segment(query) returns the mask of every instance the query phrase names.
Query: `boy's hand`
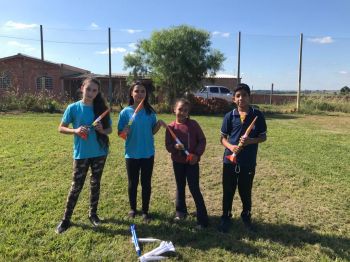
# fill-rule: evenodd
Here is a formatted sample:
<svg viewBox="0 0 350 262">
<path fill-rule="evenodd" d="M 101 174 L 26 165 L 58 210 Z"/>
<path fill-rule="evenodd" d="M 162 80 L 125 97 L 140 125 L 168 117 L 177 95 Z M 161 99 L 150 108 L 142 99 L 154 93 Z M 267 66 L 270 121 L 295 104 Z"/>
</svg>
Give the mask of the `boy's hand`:
<svg viewBox="0 0 350 262">
<path fill-rule="evenodd" d="M 175 144 L 175 147 L 174 145 L 175 149 L 180 150 L 184 150 L 184 145 L 182 144 Z"/>
<path fill-rule="evenodd" d="M 193 165 L 197 163 L 199 158 L 198 157 L 197 155 L 193 154 L 192 155 L 192 156 L 189 162 L 190 165 Z"/>
<path fill-rule="evenodd" d="M 74 133 L 78 135 L 87 135 L 89 131 L 89 128 L 86 126 L 80 126 L 79 128 L 75 129 L 74 128 Z"/>
<path fill-rule="evenodd" d="M 245 146 L 253 143 L 253 139 L 249 137 L 244 137 L 243 135 L 240 139 L 240 145 L 241 143 L 243 147 Z"/>
<path fill-rule="evenodd" d="M 229 148 L 231 152 L 235 153 L 236 154 L 239 152 L 240 148 L 236 145 L 231 145 L 231 147 Z"/>
</svg>

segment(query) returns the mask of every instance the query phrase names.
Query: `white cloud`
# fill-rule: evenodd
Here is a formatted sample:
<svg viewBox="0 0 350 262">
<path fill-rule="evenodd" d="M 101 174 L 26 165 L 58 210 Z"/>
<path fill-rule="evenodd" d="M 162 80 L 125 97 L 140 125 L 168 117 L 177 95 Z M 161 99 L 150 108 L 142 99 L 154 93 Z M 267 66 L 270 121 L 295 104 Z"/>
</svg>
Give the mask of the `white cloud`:
<svg viewBox="0 0 350 262">
<path fill-rule="evenodd" d="M 224 33 L 222 33 L 222 37 L 228 38 L 230 35 L 230 33 L 226 32 Z"/>
<path fill-rule="evenodd" d="M 342 75 L 348 74 L 348 71 L 343 70 L 338 72 L 340 73 L 338 74 L 344 74 Z"/>
<path fill-rule="evenodd" d="M 120 31 L 122 31 L 126 32 L 130 34 L 134 34 L 137 33 L 142 32 L 142 30 L 134 29 L 123 29 Z"/>
<path fill-rule="evenodd" d="M 94 22 L 93 21 L 90 25 L 90 28 L 93 29 L 99 29 L 100 27 Z"/>
<path fill-rule="evenodd" d="M 36 28 L 40 26 L 37 24 L 26 24 L 18 22 L 15 22 L 10 20 L 5 23 L 5 28 L 12 29 L 18 29 L 16 30 L 27 29 Z"/>
<path fill-rule="evenodd" d="M 214 36 L 218 36 L 222 37 L 227 38 L 231 35 L 230 34 L 229 32 L 225 32 L 216 31 L 212 32 L 213 37 Z"/>
<path fill-rule="evenodd" d="M 335 41 L 331 38 L 333 37 L 327 36 L 326 37 L 316 38 L 309 38 L 308 41 L 320 44 L 329 44 L 334 42 Z"/>
<path fill-rule="evenodd" d="M 111 54 L 124 53 L 127 51 L 125 48 L 119 47 L 114 47 L 116 48 L 111 48 Z M 98 51 L 95 53 L 100 54 L 109 54 L 109 49 L 107 48 L 106 50 L 102 51 Z"/>
<path fill-rule="evenodd" d="M 128 45 L 130 47 L 128 48 L 135 49 L 137 48 L 136 43 L 131 43 Z"/>
<path fill-rule="evenodd" d="M 36 49 L 31 46 L 27 44 L 20 43 L 16 41 L 8 41 L 7 44 L 8 45 L 12 47 L 15 47 L 23 50 L 27 52 L 30 52 L 35 50 Z"/>
</svg>

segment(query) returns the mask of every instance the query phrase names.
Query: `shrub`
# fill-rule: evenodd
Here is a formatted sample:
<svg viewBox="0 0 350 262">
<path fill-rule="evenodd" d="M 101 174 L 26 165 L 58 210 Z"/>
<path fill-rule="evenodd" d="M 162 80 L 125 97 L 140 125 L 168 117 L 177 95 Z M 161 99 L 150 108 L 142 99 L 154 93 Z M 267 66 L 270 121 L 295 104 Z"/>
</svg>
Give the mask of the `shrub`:
<svg viewBox="0 0 350 262">
<path fill-rule="evenodd" d="M 349 98 L 348 96 L 344 96 L 324 97 L 325 96 L 317 97 L 313 97 L 309 96 L 311 97 L 304 97 L 301 101 L 301 112 L 304 113 L 316 113 L 324 111 L 329 112 L 339 112 L 350 113 L 350 107 Z"/>
<path fill-rule="evenodd" d="M 55 112 L 61 112 L 64 106 L 60 102 L 47 92 L 43 92 L 36 94 L 27 94 L 19 95 L 15 92 L 9 91 L 2 96 L 0 100 L 0 111 L 4 111 L 4 112 L 8 111 L 17 110 L 23 111 L 44 112 L 54 113 Z"/>
<path fill-rule="evenodd" d="M 172 105 L 167 104 L 169 103 L 162 102 L 164 103 L 159 103 L 154 105 L 153 107 L 157 113 L 172 113 Z"/>
<path fill-rule="evenodd" d="M 206 99 L 189 94 L 187 97 L 191 104 L 191 113 L 194 114 L 222 114 L 228 112 L 234 108 L 235 107 L 233 103 L 230 103 L 225 100 L 220 98 L 216 98 Z"/>
</svg>

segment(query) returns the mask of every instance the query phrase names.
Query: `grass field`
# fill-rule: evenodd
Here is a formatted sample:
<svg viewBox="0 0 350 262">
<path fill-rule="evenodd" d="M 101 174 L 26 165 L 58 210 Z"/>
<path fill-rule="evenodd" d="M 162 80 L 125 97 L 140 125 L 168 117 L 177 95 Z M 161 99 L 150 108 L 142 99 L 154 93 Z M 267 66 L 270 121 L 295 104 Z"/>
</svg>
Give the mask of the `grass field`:
<svg viewBox="0 0 350 262">
<path fill-rule="evenodd" d="M 99 214 L 106 219 L 100 228 L 92 228 L 87 218 L 89 187 L 85 185 L 72 218 L 73 226 L 62 235 L 57 235 L 54 231 L 63 214 L 66 197 L 71 183 L 72 161 L 72 136 L 59 134 L 56 130 L 62 115 L 37 114 L 2 115 L 0 121 L 0 261 L 136 261 L 137 257 L 130 239 L 129 225 L 135 221 L 139 237 L 154 237 L 174 242 L 177 252 L 169 257 L 169 261 L 350 261 L 350 163 L 349 159 L 350 145 L 350 114 L 317 116 L 291 115 L 267 115 L 268 141 L 260 145 L 257 171 L 253 191 L 253 218 L 258 228 L 258 233 L 246 232 L 239 218 L 241 207 L 239 197 L 235 197 L 233 227 L 229 234 L 222 234 L 216 230 L 221 214 L 221 164 L 223 149 L 219 142 L 219 133 L 222 117 L 193 116 L 201 125 L 207 137 L 207 148 L 201 163 L 201 186 L 210 217 L 211 226 L 206 230 L 199 231 L 195 229 L 195 218 L 191 217 L 180 224 L 173 223 L 175 187 L 170 158 L 164 147 L 164 129 L 156 135 L 156 156 L 151 204 L 151 213 L 155 219 L 149 224 L 144 224 L 139 216 L 133 221 L 126 217 L 128 211 L 127 182 L 123 153 L 123 144 L 114 132 L 111 138 L 111 151 L 102 180 Z M 158 244 L 146 244 L 142 246 L 143 253 L 153 249 Z M 189 212 L 195 211 L 193 199 L 188 195 Z M 169 115 L 158 116 L 167 122 L 174 118 Z M 118 116 L 114 115 L 114 126 Z"/>
</svg>

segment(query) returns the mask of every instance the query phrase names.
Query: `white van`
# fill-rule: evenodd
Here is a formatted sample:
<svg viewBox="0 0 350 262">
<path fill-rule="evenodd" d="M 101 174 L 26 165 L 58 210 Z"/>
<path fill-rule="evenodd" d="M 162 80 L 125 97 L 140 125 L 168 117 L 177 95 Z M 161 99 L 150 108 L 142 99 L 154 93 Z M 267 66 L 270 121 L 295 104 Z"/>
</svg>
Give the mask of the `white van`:
<svg viewBox="0 0 350 262">
<path fill-rule="evenodd" d="M 210 85 L 211 86 L 206 86 L 202 87 L 199 91 L 194 94 L 195 96 L 205 98 L 203 99 L 218 98 L 224 99 L 229 102 L 232 102 L 232 97 L 233 95 L 231 91 L 226 87 L 222 86 L 218 86 Z"/>
</svg>

